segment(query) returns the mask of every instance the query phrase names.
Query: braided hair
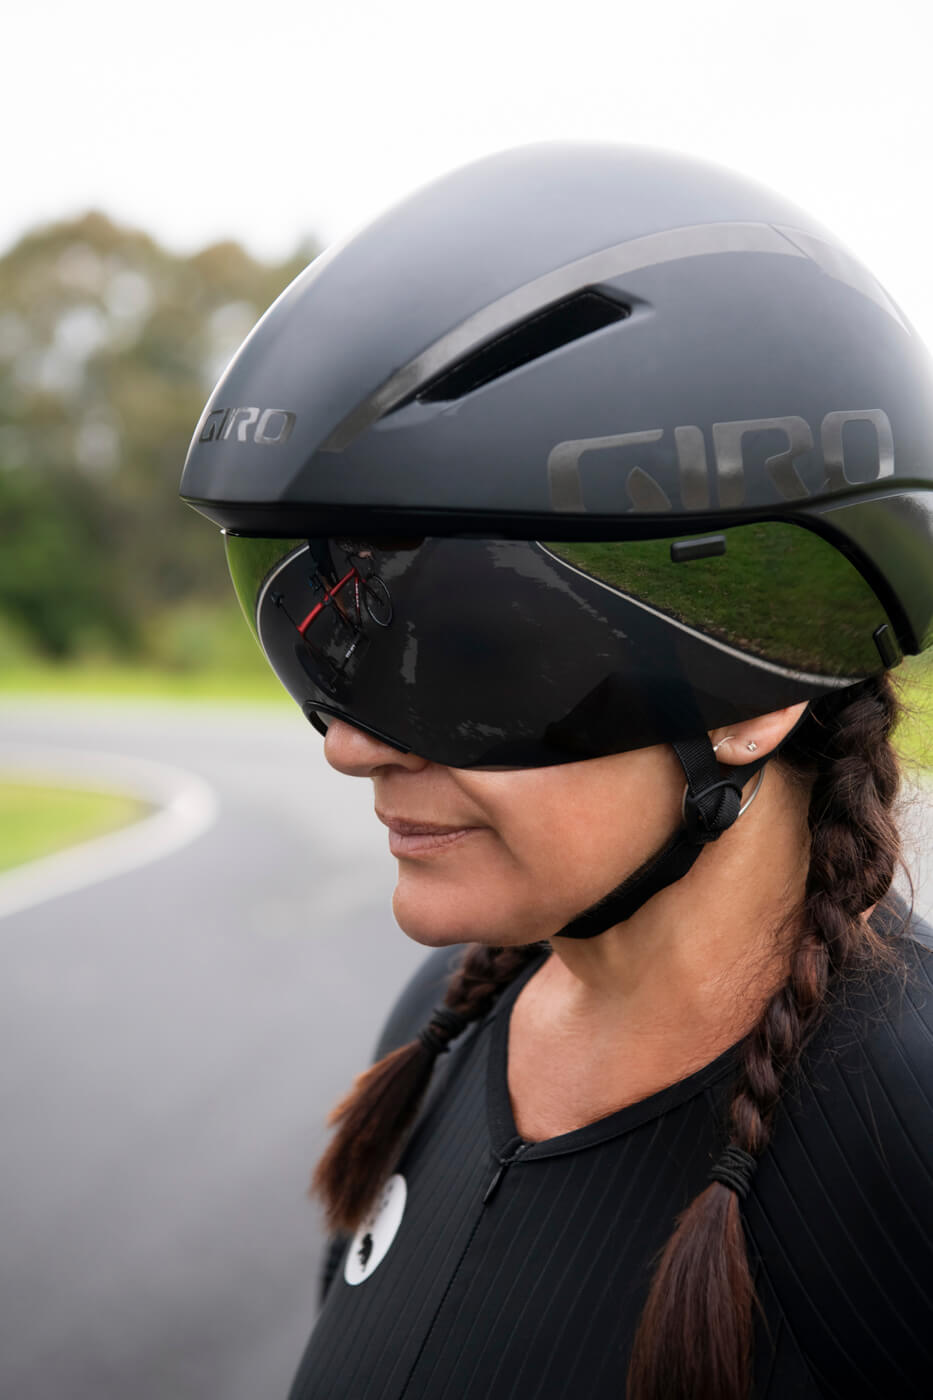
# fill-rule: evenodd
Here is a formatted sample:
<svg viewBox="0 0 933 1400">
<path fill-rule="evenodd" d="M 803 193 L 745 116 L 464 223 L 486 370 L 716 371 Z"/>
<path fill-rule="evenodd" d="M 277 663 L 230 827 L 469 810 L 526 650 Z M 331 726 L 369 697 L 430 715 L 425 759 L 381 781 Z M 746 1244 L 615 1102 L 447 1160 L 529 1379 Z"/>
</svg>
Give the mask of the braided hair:
<svg viewBox="0 0 933 1400">
<path fill-rule="evenodd" d="M 888 894 L 901 849 L 892 811 L 900 775 L 889 739 L 900 709 L 890 677 L 885 675 L 819 699 L 782 749 L 779 761 L 790 776 L 809 786 L 809 866 L 802 905 L 787 922 L 787 974 L 740 1045 L 740 1066 L 729 1106 L 729 1142 L 708 1186 L 682 1212 L 658 1263 L 635 1338 L 627 1383 L 627 1400 L 746 1400 L 751 1385 L 753 1289 L 739 1207 L 760 1154 L 768 1147 L 780 1100 L 841 979 L 897 961 L 893 935 L 876 932 L 862 916 Z M 338 1130 L 315 1171 L 312 1188 L 323 1200 L 330 1228 L 353 1232 L 397 1160 L 426 1089 L 438 1054 L 469 1024 L 484 1017 L 505 988 L 541 949 L 541 944 L 511 948 L 470 947 L 424 1033 L 363 1072 L 329 1118 Z"/>
<path fill-rule="evenodd" d="M 366 1214 L 386 1177 L 391 1173 L 424 1096 L 438 1055 L 470 1024 L 487 1016 L 501 992 L 540 950 L 540 943 L 521 947 L 494 948 L 471 944 L 447 988 L 443 1006 L 436 1009 L 427 1025 L 414 1040 L 394 1050 L 357 1077 L 348 1094 L 333 1108 L 328 1121 L 338 1129 L 315 1169 L 311 1191 L 322 1199 L 329 1228 L 352 1233 Z"/>
<path fill-rule="evenodd" d="M 769 1143 L 780 1098 L 841 979 L 897 960 L 893 941 L 876 932 L 862 916 L 888 894 L 901 849 L 891 812 L 899 782 L 897 761 L 889 741 L 899 708 L 891 680 L 885 675 L 820 700 L 782 751 L 780 760 L 791 774 L 812 782 L 808 815 L 810 858 L 803 903 L 792 921 L 786 981 L 775 991 L 740 1047 L 741 1062 L 730 1103 L 730 1152 L 740 1171 L 728 1184 L 722 1169 L 680 1217 L 657 1266 L 635 1340 L 628 1378 L 628 1400 L 747 1400 L 751 1383 L 753 1290 L 739 1208 L 750 1170 Z"/>
</svg>

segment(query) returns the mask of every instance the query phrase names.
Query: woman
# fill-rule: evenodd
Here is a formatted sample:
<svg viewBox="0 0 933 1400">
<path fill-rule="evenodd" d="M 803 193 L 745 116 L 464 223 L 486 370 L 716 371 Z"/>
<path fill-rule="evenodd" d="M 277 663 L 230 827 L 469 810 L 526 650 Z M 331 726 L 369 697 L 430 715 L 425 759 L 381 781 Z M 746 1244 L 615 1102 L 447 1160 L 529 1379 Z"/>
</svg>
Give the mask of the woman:
<svg viewBox="0 0 933 1400">
<path fill-rule="evenodd" d="M 436 949 L 391 1016 L 376 1062 L 334 1112 L 337 1133 L 315 1176 L 337 1238 L 326 1302 L 295 1382 L 293 1399 L 429 1397 L 709 1397 L 926 1394 L 929 1388 L 933 1146 L 929 934 L 889 894 L 898 851 L 891 667 L 931 636 L 931 379 L 925 354 L 899 311 L 869 274 L 803 214 L 749 183 L 681 158 L 601 147 L 538 147 L 481 161 L 414 196 L 298 279 L 253 332 L 211 399 L 190 451 L 182 493 L 226 530 L 228 557 L 243 607 L 277 673 L 320 731 L 334 767 L 369 779 L 399 867 L 394 913 L 408 935 Z"/>
</svg>

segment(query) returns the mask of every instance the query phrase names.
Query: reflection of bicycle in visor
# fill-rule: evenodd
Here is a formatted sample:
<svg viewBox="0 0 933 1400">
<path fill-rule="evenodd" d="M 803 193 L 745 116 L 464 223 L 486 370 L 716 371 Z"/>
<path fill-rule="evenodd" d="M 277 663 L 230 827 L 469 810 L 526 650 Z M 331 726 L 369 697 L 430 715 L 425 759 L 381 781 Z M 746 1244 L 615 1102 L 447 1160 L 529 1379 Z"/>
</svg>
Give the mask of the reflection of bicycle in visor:
<svg viewBox="0 0 933 1400">
<path fill-rule="evenodd" d="M 329 689 L 351 660 L 365 634 L 365 618 L 382 628 L 388 627 L 393 617 L 392 601 L 384 580 L 377 574 L 373 548 L 369 544 L 342 539 L 332 541 L 310 540 L 302 551 L 290 558 L 288 572 L 283 571 L 270 594 L 270 601 L 287 616 L 306 645 L 309 659 L 313 658 L 318 681 L 325 682 L 325 675 L 330 677 Z M 342 555 L 349 568 L 335 567 L 334 552 Z"/>
<path fill-rule="evenodd" d="M 299 632 L 306 637 L 307 630 L 324 609 L 332 605 L 338 610 L 348 625 L 358 633 L 363 629 L 363 608 L 374 623 L 382 627 L 388 626 L 393 616 L 391 599 L 386 584 L 376 573 L 372 546 L 365 543 L 342 539 L 333 542 L 351 564 L 349 570 L 329 588 L 320 566 L 311 577 L 312 588 L 323 590 L 323 596 L 298 626 Z M 352 603 L 352 612 L 347 606 L 346 591 L 348 587 Z"/>
</svg>

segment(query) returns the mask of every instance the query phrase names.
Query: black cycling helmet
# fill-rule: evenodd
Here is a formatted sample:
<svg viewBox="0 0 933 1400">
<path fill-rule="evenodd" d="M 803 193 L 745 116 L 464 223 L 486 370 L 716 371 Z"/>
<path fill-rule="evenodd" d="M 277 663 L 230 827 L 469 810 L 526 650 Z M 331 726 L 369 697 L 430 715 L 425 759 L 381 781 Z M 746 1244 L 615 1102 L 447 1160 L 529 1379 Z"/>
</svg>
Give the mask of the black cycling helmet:
<svg viewBox="0 0 933 1400">
<path fill-rule="evenodd" d="M 633 148 L 573 144 L 530 147 L 485 159 L 434 183 L 314 262 L 283 294 L 249 335 L 210 398 L 188 453 L 181 494 L 224 529 L 231 572 L 247 617 L 279 677 L 318 729 L 337 715 L 396 747 L 452 767 L 548 765 L 672 741 L 687 774 L 683 827 L 642 871 L 561 932 L 580 937 L 601 932 L 679 876 L 738 815 L 742 788 L 761 763 L 730 771 L 717 766 L 706 731 L 849 686 L 929 644 L 933 617 L 933 377 L 927 353 L 902 313 L 868 271 L 805 214 L 749 181 L 684 157 Z"/>
<path fill-rule="evenodd" d="M 232 574 L 247 616 L 279 677 L 319 728 L 337 714 L 399 747 L 452 766 L 533 765 L 567 761 L 690 736 L 850 684 L 927 645 L 932 615 L 933 400 L 930 359 L 907 320 L 872 276 L 808 216 L 753 183 L 692 159 L 635 148 L 565 144 L 531 147 L 490 157 L 437 181 L 316 261 L 283 293 L 250 334 L 210 398 L 188 454 L 181 494 L 224 529 Z"/>
</svg>

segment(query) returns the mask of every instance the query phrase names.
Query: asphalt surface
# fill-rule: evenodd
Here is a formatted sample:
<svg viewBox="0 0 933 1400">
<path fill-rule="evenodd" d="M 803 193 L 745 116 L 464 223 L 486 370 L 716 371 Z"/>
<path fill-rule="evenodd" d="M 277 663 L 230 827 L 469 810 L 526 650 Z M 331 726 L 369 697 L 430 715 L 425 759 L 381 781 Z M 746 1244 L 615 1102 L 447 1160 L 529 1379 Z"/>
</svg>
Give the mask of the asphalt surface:
<svg viewBox="0 0 933 1400">
<path fill-rule="evenodd" d="M 217 799 L 214 824 L 167 855 L 0 918 L 4 970 L 0 985 L 0 1241 L 0 1395 L 25 1400 L 283 1400 L 313 1321 L 321 1237 L 317 1209 L 305 1197 L 309 1169 L 323 1143 L 325 1111 L 368 1058 L 385 1010 L 423 953 L 398 931 L 388 910 L 394 871 L 383 829 L 372 819 L 370 786 L 334 775 L 323 762 L 319 740 L 296 711 L 25 705 L 0 706 L 0 741 L 73 759 L 75 750 L 139 756 L 201 777 Z"/>
<path fill-rule="evenodd" d="M 139 782 L 141 758 L 154 785 L 165 764 L 167 789 L 191 775 L 198 811 L 175 839 L 155 839 L 150 861 L 137 848 L 121 874 L 113 848 L 92 850 L 86 882 L 49 879 L 50 899 L 14 888 L 19 907 L 5 914 L 0 878 L 0 1109 L 3 1125 L 0 1176 L 0 1396 L 35 1400 L 283 1400 L 313 1320 L 322 1237 L 316 1209 L 305 1197 L 308 1173 L 324 1139 L 325 1111 L 368 1057 L 385 1011 L 423 953 L 397 930 L 388 911 L 394 871 L 383 828 L 372 819 L 370 786 L 335 775 L 323 764 L 319 740 L 295 709 L 270 710 L 0 704 L 0 752 L 36 750 L 72 769 L 82 754 L 112 782 L 114 755 L 133 757 L 126 780 Z M 933 913 L 933 880 L 924 860 L 929 808 L 917 798 L 907 813 L 919 911 Z"/>
</svg>

